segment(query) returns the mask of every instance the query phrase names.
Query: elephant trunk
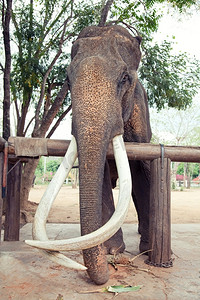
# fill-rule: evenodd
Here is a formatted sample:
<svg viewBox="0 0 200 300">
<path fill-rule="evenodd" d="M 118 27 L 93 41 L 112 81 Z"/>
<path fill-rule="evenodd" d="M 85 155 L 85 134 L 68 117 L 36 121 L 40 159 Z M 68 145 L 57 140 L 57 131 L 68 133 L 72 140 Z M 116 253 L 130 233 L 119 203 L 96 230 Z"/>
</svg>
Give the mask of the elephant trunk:
<svg viewBox="0 0 200 300">
<path fill-rule="evenodd" d="M 102 190 L 104 170 L 107 149 L 109 143 L 114 135 L 122 133 L 121 127 L 122 121 L 118 119 L 113 111 L 119 109 L 114 105 L 115 97 L 115 91 L 106 77 L 104 69 L 104 60 L 99 57 L 90 57 L 90 59 L 87 58 L 81 62 L 76 73 L 76 78 L 71 89 L 73 118 L 72 119 L 72 132 L 76 139 L 77 143 L 79 163 L 80 189 L 80 212 L 81 232 L 82 236 L 94 231 L 102 226 Z M 83 251 L 85 265 L 88 269 L 88 274 L 95 283 L 102 284 L 108 280 L 108 268 L 103 244 Z"/>
<path fill-rule="evenodd" d="M 96 230 L 102 226 L 102 190 L 104 170 L 106 155 L 109 140 L 104 134 L 102 137 L 102 133 L 98 133 L 99 128 L 89 128 L 82 127 L 79 132 L 84 132 L 84 136 L 78 138 L 77 145 L 78 149 L 80 185 L 80 213 L 81 235 L 86 235 Z M 103 284 L 109 279 L 107 260 L 105 254 L 104 247 L 102 244 L 89 249 L 83 250 L 83 254 L 85 266 L 88 268 L 88 273 L 91 279 L 97 284 Z M 86 133 L 94 130 L 95 134 Z"/>
</svg>

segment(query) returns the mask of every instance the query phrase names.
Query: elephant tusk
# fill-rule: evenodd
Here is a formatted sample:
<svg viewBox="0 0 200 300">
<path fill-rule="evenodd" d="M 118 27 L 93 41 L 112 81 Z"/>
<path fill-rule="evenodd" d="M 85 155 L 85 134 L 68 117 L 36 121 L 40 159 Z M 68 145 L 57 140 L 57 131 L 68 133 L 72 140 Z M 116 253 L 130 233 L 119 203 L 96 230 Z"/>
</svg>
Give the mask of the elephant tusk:
<svg viewBox="0 0 200 300">
<path fill-rule="evenodd" d="M 72 137 L 72 139 L 64 158 L 57 171 L 47 188 L 39 204 L 34 218 L 33 227 L 33 239 L 36 240 L 44 241 L 48 240 L 47 234 L 46 231 L 46 224 L 49 213 L 53 203 L 64 181 L 68 175 L 71 169 L 72 168 L 77 157 L 77 148 L 76 141 L 74 137 Z"/>
<path fill-rule="evenodd" d="M 87 267 L 84 266 L 78 263 L 73 260 L 72 260 L 59 252 L 50 251 L 40 250 L 43 254 L 44 255 L 49 259 L 54 262 L 60 265 L 64 266 L 68 268 L 79 270 L 83 270 L 81 271 L 87 270 Z"/>
<path fill-rule="evenodd" d="M 48 241 L 46 230 L 46 224 L 50 209 L 64 181 L 68 175 L 77 157 L 77 148 L 76 141 L 73 136 L 71 142 L 65 156 L 62 162 L 52 180 L 48 186 L 39 204 L 34 218 L 33 227 L 33 239 L 41 241 Z M 86 270 L 86 267 L 68 258 L 64 255 L 58 252 L 42 251 L 42 253 L 54 262 L 55 262 L 66 267 L 81 270 Z M 27 242 L 29 245 L 31 244 Z"/>
<path fill-rule="evenodd" d="M 132 185 L 131 180 L 131 175 L 127 156 L 123 140 L 122 135 L 120 135 L 113 138 L 113 142 L 114 154 L 116 162 L 118 172 L 119 180 L 119 197 L 116 209 L 113 215 L 107 223 L 97 230 L 89 234 L 79 237 L 69 239 L 65 240 L 58 240 L 50 241 L 46 239 L 46 235 L 43 241 L 40 237 L 39 241 L 33 240 L 27 240 L 26 243 L 34 247 L 47 250 L 54 251 L 81 250 L 90 248 L 100 244 L 107 240 L 116 233 L 123 223 L 127 214 L 130 202 L 131 196 Z"/>
</svg>

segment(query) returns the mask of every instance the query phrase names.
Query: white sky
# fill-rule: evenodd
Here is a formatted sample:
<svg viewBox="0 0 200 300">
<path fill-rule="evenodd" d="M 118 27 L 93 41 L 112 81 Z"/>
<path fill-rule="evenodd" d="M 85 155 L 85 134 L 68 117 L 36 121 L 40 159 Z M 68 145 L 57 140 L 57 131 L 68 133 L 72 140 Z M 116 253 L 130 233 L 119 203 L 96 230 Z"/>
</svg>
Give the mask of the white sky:
<svg viewBox="0 0 200 300">
<path fill-rule="evenodd" d="M 176 13 L 172 16 L 170 14 L 166 14 L 164 18 L 161 20 L 157 36 L 157 39 L 164 39 L 168 37 L 171 38 L 174 34 L 176 43 L 175 48 L 178 51 L 188 52 L 191 55 L 195 55 L 200 60 L 200 41 L 199 37 L 200 29 L 200 9 L 199 11 L 195 11 L 190 15 L 185 15 L 181 16 L 180 14 Z"/>
</svg>

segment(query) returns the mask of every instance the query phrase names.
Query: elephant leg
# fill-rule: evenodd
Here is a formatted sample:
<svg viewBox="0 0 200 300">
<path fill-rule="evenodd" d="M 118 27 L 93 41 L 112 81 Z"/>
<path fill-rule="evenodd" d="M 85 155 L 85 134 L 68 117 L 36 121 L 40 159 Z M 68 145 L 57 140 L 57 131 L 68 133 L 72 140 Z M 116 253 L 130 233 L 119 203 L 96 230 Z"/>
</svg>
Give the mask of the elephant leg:
<svg viewBox="0 0 200 300">
<path fill-rule="evenodd" d="M 110 218 L 114 212 L 115 209 L 113 196 L 112 191 L 112 187 L 111 183 L 109 166 L 107 161 L 106 161 L 104 173 L 103 187 L 102 192 L 102 223 L 105 224 Z M 125 250 L 125 245 L 123 241 L 123 235 L 121 227 L 110 239 L 105 242 L 104 243 L 104 247 L 105 246 L 107 250 L 107 254 L 112 254 L 121 253 Z"/>
<path fill-rule="evenodd" d="M 140 252 L 143 252 L 149 250 L 149 211 L 150 189 L 150 167 L 149 162 L 143 161 L 131 161 L 130 164 L 133 186 L 132 193 L 133 199 L 136 209 L 138 215 L 138 219 L 139 223 L 138 230 L 141 235 L 141 238 L 139 248 Z"/>
</svg>

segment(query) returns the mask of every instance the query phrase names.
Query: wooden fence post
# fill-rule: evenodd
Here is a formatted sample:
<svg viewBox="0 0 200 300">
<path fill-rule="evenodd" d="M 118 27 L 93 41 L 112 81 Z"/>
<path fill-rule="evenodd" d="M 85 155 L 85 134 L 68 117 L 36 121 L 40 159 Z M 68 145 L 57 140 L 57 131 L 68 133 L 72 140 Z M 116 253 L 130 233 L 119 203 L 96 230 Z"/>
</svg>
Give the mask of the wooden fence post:
<svg viewBox="0 0 200 300">
<path fill-rule="evenodd" d="M 3 172 L 3 167 L 4 157 L 3 152 L 0 152 L 0 241 L 1 243 L 1 238 L 2 222 L 3 206 L 2 188 Z"/>
<path fill-rule="evenodd" d="M 171 216 L 170 209 L 171 187 L 170 177 L 171 167 L 170 169 L 171 161 L 169 158 L 164 158 L 164 154 L 162 158 L 155 159 L 151 162 L 150 166 L 151 170 L 150 195 L 150 222 L 149 226 L 150 230 L 150 244 L 149 248 L 152 250 L 149 253 L 149 258 L 146 262 L 154 266 L 164 267 L 168 267 L 172 266 L 171 253 Z"/>
<path fill-rule="evenodd" d="M 21 176 L 21 169 L 22 165 L 21 161 L 18 161 L 14 164 L 10 162 L 9 163 L 7 181 L 7 189 L 6 206 L 5 227 L 4 240 L 7 241 L 19 241 L 20 221 L 20 198 Z"/>
</svg>

